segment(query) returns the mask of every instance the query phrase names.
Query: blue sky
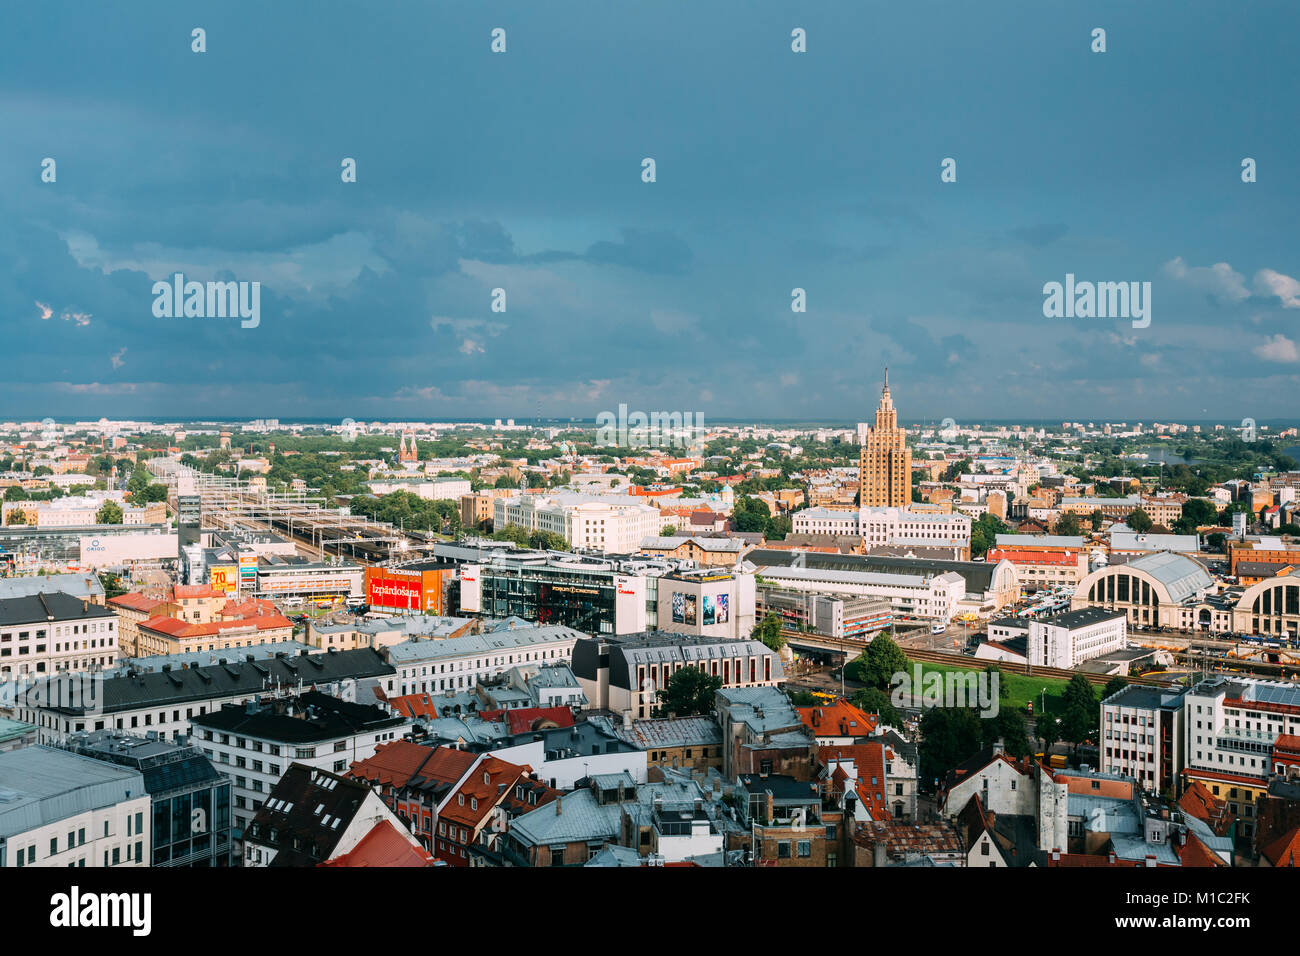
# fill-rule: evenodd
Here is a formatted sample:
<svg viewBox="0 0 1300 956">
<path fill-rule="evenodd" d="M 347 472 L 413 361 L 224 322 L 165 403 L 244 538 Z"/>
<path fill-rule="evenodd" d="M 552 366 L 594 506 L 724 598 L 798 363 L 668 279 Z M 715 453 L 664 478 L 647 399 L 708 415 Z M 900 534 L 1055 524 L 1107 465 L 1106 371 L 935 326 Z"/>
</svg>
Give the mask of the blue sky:
<svg viewBox="0 0 1300 956">
<path fill-rule="evenodd" d="M 1300 393 L 1300 131 L 1293 49 L 1300 9 L 1292 0 L 1222 3 L 717 2 L 222 2 L 137 2 L 111 7 L 57 1 L 8 9 L 0 49 L 0 416 L 418 418 L 584 416 L 619 407 L 701 412 L 706 418 L 868 419 L 885 363 L 903 419 L 1294 418 Z M 262 322 L 153 317 L 151 284 L 180 270 L 189 278 L 261 281 Z M 1042 285 L 1070 273 L 1082 280 L 1152 282 L 1152 321 L 1044 318 Z M 357 159 L 358 182 L 340 182 L 341 158 Z M 207 30 L 207 53 L 190 52 L 192 28 Z M 1241 182 L 1242 157 L 1257 160 L 1258 182 Z M 1106 29 L 1107 53 L 1090 52 L 1092 28 Z M 944 157 L 957 160 L 957 183 L 939 181 Z M 792 288 L 807 290 L 807 313 L 790 311 Z M 43 158 L 57 160 L 57 183 L 40 182 Z M 506 29 L 507 52 L 490 52 L 492 28 Z M 656 159 L 657 183 L 641 182 L 642 158 Z M 790 51 L 793 28 L 807 30 L 807 53 Z M 507 290 L 506 313 L 489 308 L 496 287 Z"/>
</svg>

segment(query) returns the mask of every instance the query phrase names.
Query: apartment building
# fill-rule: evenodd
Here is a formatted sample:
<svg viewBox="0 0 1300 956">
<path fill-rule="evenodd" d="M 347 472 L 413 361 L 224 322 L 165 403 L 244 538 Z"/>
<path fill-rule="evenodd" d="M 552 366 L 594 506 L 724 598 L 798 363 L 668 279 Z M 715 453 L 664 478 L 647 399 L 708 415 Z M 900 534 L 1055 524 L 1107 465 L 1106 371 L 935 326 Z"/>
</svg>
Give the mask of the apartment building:
<svg viewBox="0 0 1300 956">
<path fill-rule="evenodd" d="M 150 798 L 140 771 L 45 746 L 34 746 L 0 753 L 0 868 L 49 867 L 148 867 L 151 857 Z"/>
<path fill-rule="evenodd" d="M 0 680 L 38 677 L 64 672 L 88 672 L 110 667 L 117 663 L 118 651 L 117 616 L 106 607 L 59 592 L 39 593 L 0 600 Z"/>
<path fill-rule="evenodd" d="M 793 533 L 861 537 L 868 548 L 886 546 L 950 546 L 964 549 L 963 560 L 969 553 L 972 523 L 970 516 L 959 513 L 932 511 L 919 512 L 902 507 L 869 507 L 850 510 L 840 510 L 817 507 L 796 512 L 792 517 Z"/>
<path fill-rule="evenodd" d="M 785 674 L 779 656 L 759 641 L 748 639 L 718 639 L 647 631 L 642 634 L 579 639 L 572 651 L 572 669 L 593 709 L 606 710 L 640 719 L 651 717 L 659 705 L 657 691 L 666 687 L 674 674 L 686 667 L 695 667 L 721 679 L 723 688 L 775 686 L 785 680 Z"/>
<path fill-rule="evenodd" d="M 627 554 L 635 552 L 645 538 L 660 535 L 664 522 L 659 510 L 648 504 L 602 496 L 562 493 L 528 495 L 498 499 L 493 504 L 493 519 L 496 530 L 513 524 L 529 530 L 549 531 L 562 536 L 572 548 L 607 553 Z"/>
<path fill-rule="evenodd" d="M 146 673 L 134 668 L 124 675 L 74 675 L 61 681 L 41 681 L 15 703 L 15 718 L 37 726 L 41 742 L 58 741 L 73 733 L 109 729 L 145 733 L 153 731 L 163 738 L 189 734 L 192 718 L 220 709 L 224 704 L 252 702 L 277 687 L 306 691 L 320 686 L 345 699 L 355 695 L 357 682 L 387 678 L 394 670 L 378 652 L 368 649 L 319 654 L 278 654 L 273 657 L 234 657 L 214 664 L 170 667 Z"/>
<path fill-rule="evenodd" d="M 1230 810 L 1240 818 L 1243 835 L 1253 834 L 1256 801 L 1266 793 L 1271 776 L 1289 773 L 1289 755 L 1295 738 L 1300 735 L 1300 688 L 1288 682 L 1222 675 L 1216 675 L 1193 686 L 1184 696 L 1184 781 L 1200 780 L 1214 796 L 1226 800 Z"/>
<path fill-rule="evenodd" d="M 1085 608 L 1029 621 L 1027 657 L 1030 664 L 1071 670 L 1086 661 L 1122 650 L 1127 646 L 1127 618 L 1124 612 L 1095 608 Z"/>
<path fill-rule="evenodd" d="M 995 545 L 986 556 L 987 561 L 1008 561 L 1015 566 L 1023 588 L 1027 590 L 1040 590 L 1063 586 L 1074 587 L 1088 574 L 1089 558 L 1082 536 L 1034 535 L 997 534 Z"/>
<path fill-rule="evenodd" d="M 408 718 L 393 715 L 387 708 L 348 702 L 316 690 L 293 697 L 281 697 L 230 705 L 192 718 L 193 739 L 218 769 L 232 779 L 232 810 L 237 839 L 292 763 L 341 774 L 353 764 L 370 758 L 379 745 L 401 738 L 412 725 Z"/>
<path fill-rule="evenodd" d="M 480 634 L 443 639 L 414 638 L 388 647 L 385 652 L 394 669 L 382 682 L 386 695 L 392 697 L 413 694 L 441 694 L 449 692 L 472 690 L 480 684 L 500 677 L 512 668 L 522 664 L 550 664 L 567 662 L 571 659 L 574 645 L 586 635 L 571 628 L 560 626 L 525 626 L 508 626 Z"/>
<path fill-rule="evenodd" d="M 1184 747 L 1185 689 L 1168 689 L 1131 684 L 1102 700 L 1100 720 L 1101 737 L 1099 744 L 1101 772 L 1133 777 L 1148 791 L 1160 793 L 1178 786 L 1183 767 Z"/>
</svg>

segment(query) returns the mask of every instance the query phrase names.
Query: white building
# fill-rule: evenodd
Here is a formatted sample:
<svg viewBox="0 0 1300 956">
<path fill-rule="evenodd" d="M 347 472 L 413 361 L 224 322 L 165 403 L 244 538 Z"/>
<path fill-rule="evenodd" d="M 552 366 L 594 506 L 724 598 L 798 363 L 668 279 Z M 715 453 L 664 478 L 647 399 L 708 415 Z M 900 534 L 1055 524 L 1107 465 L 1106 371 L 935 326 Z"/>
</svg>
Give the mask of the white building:
<svg viewBox="0 0 1300 956">
<path fill-rule="evenodd" d="M 1183 741 L 1185 733 L 1183 688 L 1171 689 L 1130 684 L 1103 700 L 1101 706 L 1100 770 L 1105 773 L 1134 777 L 1148 791 L 1159 793 L 1175 786 L 1183 764 Z"/>
<path fill-rule="evenodd" d="M 317 686 L 345 699 L 355 699 L 357 680 L 382 679 L 394 670 L 375 650 L 367 648 L 330 653 L 250 659 L 237 651 L 213 654 L 217 663 L 143 671 L 137 669 L 125 676 L 73 675 L 57 681 L 39 683 L 16 701 L 14 718 L 37 726 L 41 743 L 61 740 L 71 733 L 109 729 L 146 733 L 153 731 L 165 738 L 189 734 L 191 719 L 219 709 L 226 703 L 246 703 L 278 690 L 303 691 Z"/>
<path fill-rule="evenodd" d="M 148 866 L 151 859 L 151 799 L 140 773 L 133 769 L 52 748 L 36 746 L 0 753 L 0 868 Z"/>
<path fill-rule="evenodd" d="M 402 737 L 412 727 L 408 718 L 394 716 L 384 707 L 351 703 L 314 691 L 295 698 L 281 698 L 262 704 L 232 705 L 192 718 L 193 740 L 221 772 L 232 778 L 232 813 L 236 830 L 244 829 L 291 764 L 296 763 L 318 770 L 345 774 L 351 764 L 372 757 L 377 746 Z"/>
<path fill-rule="evenodd" d="M 117 616 L 111 609 L 60 592 L 33 594 L 0 600 L 0 681 L 16 677 L 40 678 L 62 672 L 83 672 L 108 668 L 116 664 L 118 653 Z"/>
<path fill-rule="evenodd" d="M 416 638 L 392 645 L 387 649 L 388 659 L 397 672 L 383 679 L 384 690 L 389 697 L 414 694 L 472 690 L 480 683 L 496 678 L 518 665 L 570 663 L 575 642 L 587 635 L 565 626 L 525 626 L 509 627 L 486 633 L 446 639 L 428 639 Z"/>
<path fill-rule="evenodd" d="M 630 554 L 639 551 L 641 540 L 660 535 L 664 520 L 659 510 L 650 505 L 634 501 L 620 501 L 609 497 L 562 493 L 558 494 L 527 494 L 510 498 L 498 498 L 494 503 L 494 527 L 499 530 L 509 525 L 517 525 L 529 530 L 544 530 L 563 536 L 572 548 L 593 550 L 604 553 Z"/>
<path fill-rule="evenodd" d="M 924 545 L 969 548 L 973 520 L 966 514 L 939 512 L 915 512 L 897 507 L 873 507 L 848 510 L 809 508 L 792 514 L 793 532 L 797 534 L 823 534 L 862 537 L 868 548 L 894 545 L 911 546 Z"/>
<path fill-rule="evenodd" d="M 426 500 L 445 500 L 458 501 L 461 496 L 471 494 L 471 484 L 468 480 L 455 478 L 438 478 L 426 480 L 394 479 L 372 481 L 369 486 L 372 493 L 380 496 L 404 490 Z"/>
<path fill-rule="evenodd" d="M 966 596 L 966 580 L 954 571 L 931 575 L 812 568 L 767 566 L 759 572 L 764 581 L 798 590 L 837 594 L 861 595 L 889 599 L 896 613 L 943 621 L 951 620 L 957 613 L 958 605 Z"/>
<path fill-rule="evenodd" d="M 1039 620 L 1030 620 L 1028 634 L 1028 662 L 1033 665 L 1071 669 L 1086 661 L 1123 649 L 1127 646 L 1126 635 L 1127 619 L 1122 611 L 1110 611 L 1100 608 L 1079 609 Z"/>
</svg>

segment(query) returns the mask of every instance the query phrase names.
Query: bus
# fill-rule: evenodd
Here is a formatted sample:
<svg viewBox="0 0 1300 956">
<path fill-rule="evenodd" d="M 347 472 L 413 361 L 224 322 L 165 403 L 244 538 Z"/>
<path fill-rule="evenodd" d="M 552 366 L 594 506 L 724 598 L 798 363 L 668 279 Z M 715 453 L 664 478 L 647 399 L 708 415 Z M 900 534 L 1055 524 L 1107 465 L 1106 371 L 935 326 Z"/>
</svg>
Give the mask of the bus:
<svg viewBox="0 0 1300 956">
<path fill-rule="evenodd" d="M 946 624 L 942 623 L 936 623 L 931 626 L 931 634 L 936 635 L 943 634 L 946 630 Z"/>
</svg>

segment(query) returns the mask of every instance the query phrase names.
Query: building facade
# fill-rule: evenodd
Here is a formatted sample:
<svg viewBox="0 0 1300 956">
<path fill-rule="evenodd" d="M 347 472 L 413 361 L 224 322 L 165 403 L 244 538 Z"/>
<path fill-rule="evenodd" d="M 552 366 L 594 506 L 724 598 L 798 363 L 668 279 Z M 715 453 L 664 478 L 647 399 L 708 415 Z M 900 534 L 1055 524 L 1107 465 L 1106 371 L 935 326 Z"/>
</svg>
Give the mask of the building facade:
<svg viewBox="0 0 1300 956">
<path fill-rule="evenodd" d="M 876 411 L 874 427 L 867 429 L 860 453 L 860 504 L 864 507 L 891 506 L 905 508 L 911 501 L 912 454 L 906 443 L 906 431 L 898 426 L 896 410 L 893 406 L 888 383 L 888 371 L 886 367 L 881 399 Z"/>
</svg>

